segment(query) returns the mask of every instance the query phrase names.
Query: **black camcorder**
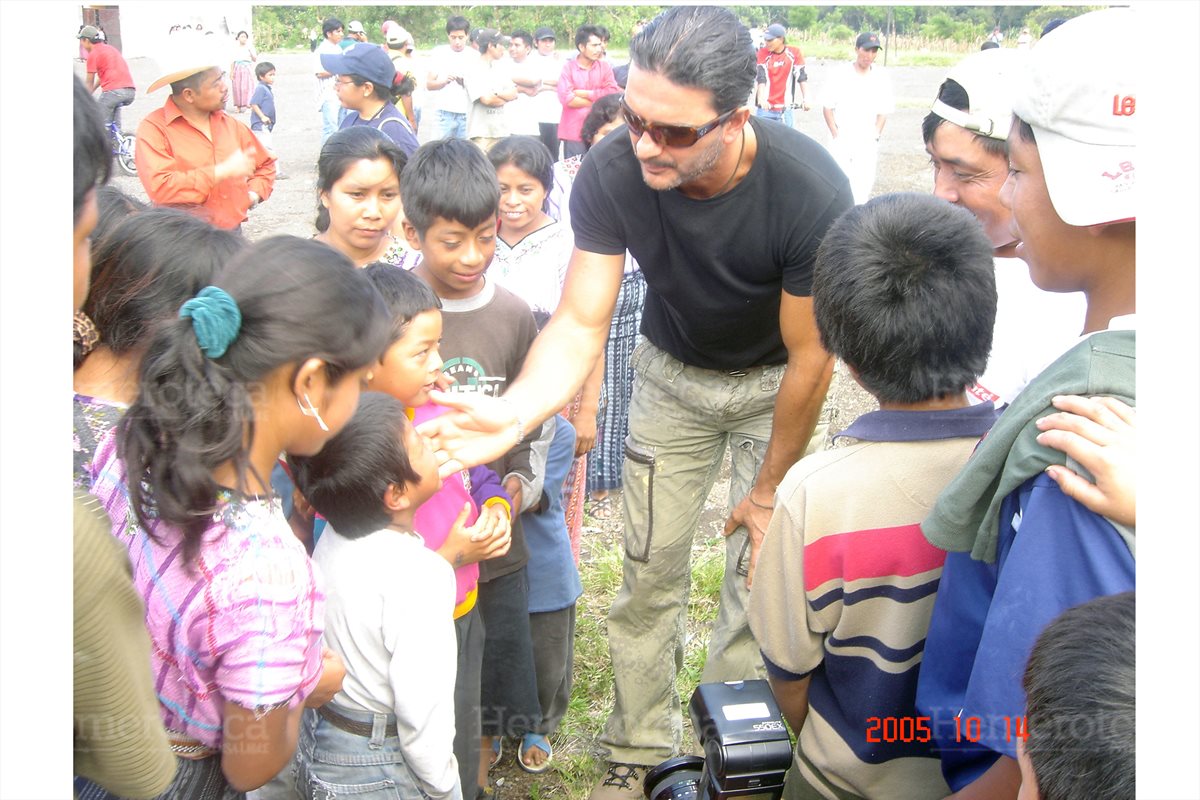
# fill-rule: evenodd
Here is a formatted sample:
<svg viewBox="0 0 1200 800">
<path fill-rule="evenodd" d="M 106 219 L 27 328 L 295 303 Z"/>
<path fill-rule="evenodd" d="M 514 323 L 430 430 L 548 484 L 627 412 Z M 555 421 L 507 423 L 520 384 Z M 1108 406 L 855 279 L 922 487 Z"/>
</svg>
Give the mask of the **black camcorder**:
<svg viewBox="0 0 1200 800">
<path fill-rule="evenodd" d="M 728 797 L 743 800 L 778 800 L 782 794 L 785 773 L 792 761 L 792 748 L 783 718 L 766 680 L 749 680 L 735 682 L 703 684 L 697 687 L 689 703 L 689 713 L 695 733 L 706 756 L 683 756 L 670 759 L 649 770 L 643 782 L 643 791 L 647 800 L 723 800 Z"/>
</svg>

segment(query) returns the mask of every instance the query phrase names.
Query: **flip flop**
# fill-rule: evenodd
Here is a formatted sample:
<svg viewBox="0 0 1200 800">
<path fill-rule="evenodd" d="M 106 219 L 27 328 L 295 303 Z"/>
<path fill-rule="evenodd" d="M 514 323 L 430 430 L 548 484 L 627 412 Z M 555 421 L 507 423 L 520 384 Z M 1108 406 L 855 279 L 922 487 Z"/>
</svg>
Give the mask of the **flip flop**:
<svg viewBox="0 0 1200 800">
<path fill-rule="evenodd" d="M 489 768 L 495 767 L 501 759 L 503 750 L 502 748 L 503 742 L 503 736 L 494 736 L 493 739 L 492 749 L 493 755 L 491 760 L 489 763 Z"/>
<path fill-rule="evenodd" d="M 518 766 L 528 773 L 537 774 L 545 772 L 550 768 L 553 757 L 553 751 L 548 739 L 544 736 L 534 733 L 525 733 L 518 748 L 517 760 Z M 539 766 L 531 766 L 526 763 L 524 757 L 525 753 L 531 746 L 541 750 L 547 754 L 546 758 Z"/>
</svg>

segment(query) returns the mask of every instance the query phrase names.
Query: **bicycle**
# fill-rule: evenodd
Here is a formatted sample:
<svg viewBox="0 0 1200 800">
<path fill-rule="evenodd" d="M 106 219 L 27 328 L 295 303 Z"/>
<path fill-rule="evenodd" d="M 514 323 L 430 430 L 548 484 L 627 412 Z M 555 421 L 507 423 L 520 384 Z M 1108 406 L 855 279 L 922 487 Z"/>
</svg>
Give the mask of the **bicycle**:
<svg viewBox="0 0 1200 800">
<path fill-rule="evenodd" d="M 126 175 L 137 176 L 135 157 L 136 135 L 122 132 L 120 128 L 119 117 L 119 111 L 121 106 L 129 104 L 128 100 L 114 108 L 112 118 L 106 123 L 112 145 L 112 153 L 121 169 Z"/>
</svg>

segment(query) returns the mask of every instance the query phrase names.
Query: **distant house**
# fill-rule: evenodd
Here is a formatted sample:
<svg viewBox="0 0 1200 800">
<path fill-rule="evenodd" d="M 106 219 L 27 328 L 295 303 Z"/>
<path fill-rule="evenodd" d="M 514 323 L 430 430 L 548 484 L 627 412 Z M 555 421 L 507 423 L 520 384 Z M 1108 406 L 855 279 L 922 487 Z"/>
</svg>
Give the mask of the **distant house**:
<svg viewBox="0 0 1200 800">
<path fill-rule="evenodd" d="M 179 3 L 137 2 L 102 5 L 81 5 L 79 25 L 95 25 L 104 31 L 108 43 L 120 49 L 126 58 L 145 58 L 156 59 L 169 45 L 169 35 L 174 26 L 190 26 L 193 31 L 199 27 L 228 43 L 239 30 L 252 31 L 252 4 L 248 2 L 227 2 L 223 0 L 207 0 L 196 3 Z"/>
</svg>

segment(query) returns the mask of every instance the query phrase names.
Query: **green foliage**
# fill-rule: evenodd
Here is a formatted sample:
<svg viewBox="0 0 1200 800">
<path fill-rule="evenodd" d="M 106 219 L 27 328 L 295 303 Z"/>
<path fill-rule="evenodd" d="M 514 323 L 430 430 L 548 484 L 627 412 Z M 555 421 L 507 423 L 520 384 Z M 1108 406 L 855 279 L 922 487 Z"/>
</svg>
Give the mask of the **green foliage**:
<svg viewBox="0 0 1200 800">
<path fill-rule="evenodd" d="M 853 42 L 857 35 L 855 31 L 843 23 L 838 23 L 827 29 L 826 33 L 827 37 L 836 40 L 846 40 Z"/>
<path fill-rule="evenodd" d="M 816 7 L 812 6 L 794 6 L 788 9 L 787 24 L 789 28 L 801 31 L 807 31 L 811 29 L 816 25 L 818 17 L 818 11 Z"/>
<path fill-rule="evenodd" d="M 289 48 L 307 48 L 306 29 L 319 26 L 327 16 L 336 16 L 345 23 L 358 18 L 364 25 L 371 41 L 382 42 L 381 24 L 388 19 L 396 20 L 414 35 L 419 50 L 427 50 L 445 41 L 445 20 L 452 14 L 463 14 L 474 27 L 495 27 L 505 32 L 549 26 L 556 31 L 559 50 L 572 51 L 574 30 L 583 23 L 605 25 L 611 33 L 610 48 L 627 48 L 631 29 L 636 20 L 653 18 L 665 6 L 583 5 L 446 5 L 386 6 L 354 5 L 280 6 L 254 5 L 253 10 L 253 31 L 256 47 L 265 52 Z M 1036 34 L 1046 22 L 1055 17 L 1070 18 L 1100 6 L 883 6 L 745 5 L 732 8 L 748 26 L 763 26 L 777 21 L 796 31 L 815 35 L 822 30 L 828 38 L 852 41 L 859 31 L 870 30 L 890 33 L 889 18 L 897 35 L 919 35 L 948 42 L 976 42 L 997 25 L 1011 38 L 1026 24 Z"/>
</svg>

